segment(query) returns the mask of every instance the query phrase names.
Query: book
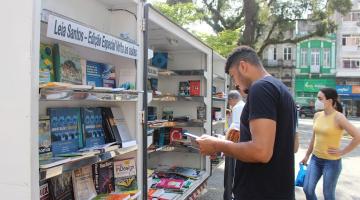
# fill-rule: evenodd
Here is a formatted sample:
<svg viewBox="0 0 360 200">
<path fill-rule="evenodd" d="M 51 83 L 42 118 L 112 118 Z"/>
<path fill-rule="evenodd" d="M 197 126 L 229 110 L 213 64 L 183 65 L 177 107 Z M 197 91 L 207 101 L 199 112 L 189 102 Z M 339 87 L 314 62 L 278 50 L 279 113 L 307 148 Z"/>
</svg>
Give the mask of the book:
<svg viewBox="0 0 360 200">
<path fill-rule="evenodd" d="M 115 191 L 114 182 L 114 169 L 113 162 L 111 161 L 104 161 L 106 162 L 96 163 L 93 166 L 94 183 L 97 194 L 103 194 L 110 193 Z"/>
<path fill-rule="evenodd" d="M 87 85 L 91 85 L 95 87 L 102 87 L 103 85 L 103 79 L 102 75 L 103 73 L 103 64 L 101 63 L 90 61 L 87 60 L 86 63 L 86 83 Z"/>
<path fill-rule="evenodd" d="M 39 160 L 46 160 L 51 158 L 52 157 L 51 144 L 50 122 L 50 119 L 47 115 L 47 117 L 41 117 L 39 121 Z"/>
<path fill-rule="evenodd" d="M 182 128 L 171 128 L 170 133 L 170 144 L 174 144 L 182 141 Z"/>
<path fill-rule="evenodd" d="M 41 182 L 39 190 L 40 192 L 40 200 L 48 200 L 52 199 L 50 197 L 49 185 L 47 181 L 46 181 L 42 183 Z"/>
<path fill-rule="evenodd" d="M 73 185 L 73 187 L 75 200 L 90 200 L 95 197 L 96 197 L 97 194 L 95 190 L 92 174 L 92 169 L 91 165 L 74 170 L 72 173 Z"/>
<path fill-rule="evenodd" d="M 81 130 L 81 125 L 80 108 L 49 108 L 48 111 L 50 118 L 51 135 L 52 151 L 54 156 L 61 154 L 71 153 L 76 151 L 81 148 L 83 144 Z"/>
<path fill-rule="evenodd" d="M 130 194 L 110 194 L 107 198 L 106 200 L 127 200 L 131 199 L 131 198 Z"/>
<path fill-rule="evenodd" d="M 105 141 L 106 143 L 117 142 L 120 146 L 121 148 L 121 139 L 120 134 L 117 128 L 111 108 L 106 107 L 102 107 L 101 110 L 103 121 L 103 126 L 105 133 Z"/>
<path fill-rule="evenodd" d="M 40 51 L 39 70 L 39 83 L 42 84 L 50 82 L 53 82 L 55 79 L 54 71 L 53 58 L 53 47 L 50 45 L 42 43 L 40 43 Z"/>
<path fill-rule="evenodd" d="M 114 164 L 114 170 L 115 188 L 115 192 L 118 193 L 132 193 L 138 191 L 137 180 L 136 163 L 135 158 L 130 158 L 125 160 L 115 161 Z"/>
<path fill-rule="evenodd" d="M 49 182 L 50 193 L 52 198 L 52 200 L 74 200 L 73 191 L 72 181 L 72 177 L 71 173 L 64 173 L 60 175 L 52 178 L 51 178 Z"/>
<path fill-rule="evenodd" d="M 63 82 L 75 84 L 80 85 L 82 84 L 82 77 L 83 77 L 79 54 L 70 48 L 66 46 L 59 44 L 55 44 L 54 47 L 54 54 L 55 72 L 56 78 L 54 79 L 58 82 Z"/>
<path fill-rule="evenodd" d="M 159 200 L 171 200 L 176 199 L 179 195 L 180 194 L 172 193 L 166 193 L 168 192 L 165 193 L 159 197 Z"/>
<path fill-rule="evenodd" d="M 166 178 L 162 178 L 158 184 L 156 186 L 157 188 L 172 189 L 181 189 L 184 183 L 184 180 L 178 179 Z"/>
<path fill-rule="evenodd" d="M 115 67 L 112 65 L 107 64 L 103 64 L 102 78 L 103 84 L 102 86 L 104 87 L 115 88 L 116 86 L 116 80 Z"/>
<path fill-rule="evenodd" d="M 184 81 L 186 82 L 179 82 L 179 88 L 178 95 L 181 96 L 190 96 L 190 86 L 189 81 Z"/>
<path fill-rule="evenodd" d="M 83 137 L 85 141 L 85 147 L 91 147 L 105 144 L 105 134 L 103 128 L 102 119 L 101 108 L 81 108 L 82 119 L 83 133 Z"/>
<path fill-rule="evenodd" d="M 200 96 L 200 80 L 191 80 L 193 81 L 189 81 L 190 87 L 190 96 Z"/>
<path fill-rule="evenodd" d="M 121 138 L 122 148 L 129 147 L 136 145 L 136 140 L 132 137 L 126 121 L 125 118 L 125 116 L 122 111 L 121 108 L 117 107 L 112 107 L 111 110 L 113 114 L 115 123 Z"/>
</svg>

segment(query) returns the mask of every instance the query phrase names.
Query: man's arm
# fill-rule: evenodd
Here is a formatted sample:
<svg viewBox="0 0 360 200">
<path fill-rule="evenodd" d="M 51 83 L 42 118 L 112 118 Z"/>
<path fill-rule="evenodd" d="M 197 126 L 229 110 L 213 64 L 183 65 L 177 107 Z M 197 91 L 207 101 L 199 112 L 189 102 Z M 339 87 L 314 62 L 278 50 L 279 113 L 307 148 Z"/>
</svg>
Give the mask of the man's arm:
<svg viewBox="0 0 360 200">
<path fill-rule="evenodd" d="M 274 120 L 266 119 L 255 119 L 250 121 L 250 127 L 252 135 L 252 140 L 247 142 L 243 142 L 237 143 L 225 140 L 219 140 L 213 137 L 205 135 L 198 139 L 198 142 L 202 144 L 201 153 L 207 155 L 211 154 L 215 152 L 224 152 L 225 154 L 245 162 L 260 163 L 265 163 L 269 162 L 272 158 L 276 132 L 276 123 Z"/>
</svg>

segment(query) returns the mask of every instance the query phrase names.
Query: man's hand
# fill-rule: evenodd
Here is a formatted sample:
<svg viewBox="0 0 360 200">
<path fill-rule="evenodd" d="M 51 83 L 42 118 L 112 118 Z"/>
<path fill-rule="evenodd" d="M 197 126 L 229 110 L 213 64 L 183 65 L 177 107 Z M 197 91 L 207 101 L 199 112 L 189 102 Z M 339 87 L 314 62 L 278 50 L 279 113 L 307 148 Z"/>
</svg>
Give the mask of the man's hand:
<svg viewBox="0 0 360 200">
<path fill-rule="evenodd" d="M 206 135 L 202 135 L 201 137 L 196 140 L 199 145 L 201 154 L 206 155 L 211 155 L 217 152 L 216 148 L 216 144 L 220 139 L 217 138 L 212 136 Z"/>
</svg>

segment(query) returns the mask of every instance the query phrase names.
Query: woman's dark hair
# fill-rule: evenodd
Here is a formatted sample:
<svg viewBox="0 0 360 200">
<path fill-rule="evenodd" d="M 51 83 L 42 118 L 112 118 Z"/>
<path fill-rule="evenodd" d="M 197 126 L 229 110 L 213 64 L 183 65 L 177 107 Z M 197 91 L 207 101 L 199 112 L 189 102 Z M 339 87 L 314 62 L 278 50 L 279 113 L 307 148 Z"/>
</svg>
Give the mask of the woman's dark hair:
<svg viewBox="0 0 360 200">
<path fill-rule="evenodd" d="M 338 99 L 338 94 L 336 90 L 332 88 L 323 88 L 319 90 L 323 93 L 327 100 L 330 99 L 334 100 L 333 101 L 333 106 L 337 111 L 342 113 L 343 112 L 343 108 Z"/>
</svg>

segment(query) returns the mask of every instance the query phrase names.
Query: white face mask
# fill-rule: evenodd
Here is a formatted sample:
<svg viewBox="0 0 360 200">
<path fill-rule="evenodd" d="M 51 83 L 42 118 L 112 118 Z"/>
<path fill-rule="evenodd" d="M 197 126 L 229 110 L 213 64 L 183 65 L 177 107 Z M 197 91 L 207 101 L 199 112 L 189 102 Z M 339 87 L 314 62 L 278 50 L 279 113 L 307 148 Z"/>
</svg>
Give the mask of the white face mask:
<svg viewBox="0 0 360 200">
<path fill-rule="evenodd" d="M 315 110 L 324 110 L 324 104 L 325 103 L 321 102 L 318 98 L 315 103 Z"/>
</svg>

